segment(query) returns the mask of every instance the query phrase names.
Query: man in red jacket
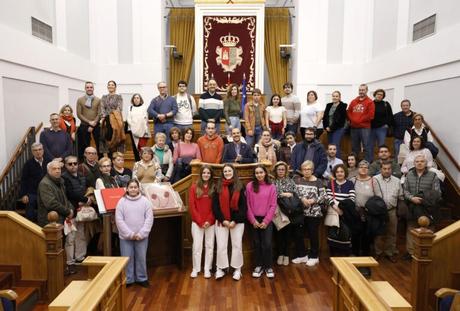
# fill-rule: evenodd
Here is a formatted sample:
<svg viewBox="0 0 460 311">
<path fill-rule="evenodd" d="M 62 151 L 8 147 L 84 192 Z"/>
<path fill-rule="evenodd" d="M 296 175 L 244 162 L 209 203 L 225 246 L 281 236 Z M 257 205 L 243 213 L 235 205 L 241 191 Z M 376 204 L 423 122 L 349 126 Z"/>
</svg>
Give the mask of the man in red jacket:
<svg viewBox="0 0 460 311">
<path fill-rule="evenodd" d="M 348 107 L 347 116 L 350 123 L 352 146 L 353 153 L 359 155 L 361 150 L 361 144 L 362 142 L 366 160 L 370 161 L 372 157 L 371 155 L 372 151 L 369 144 L 369 138 L 371 130 L 371 121 L 374 117 L 375 107 L 373 101 L 367 96 L 368 88 L 367 84 L 361 84 L 359 87 L 359 96 L 352 100 Z"/>
</svg>

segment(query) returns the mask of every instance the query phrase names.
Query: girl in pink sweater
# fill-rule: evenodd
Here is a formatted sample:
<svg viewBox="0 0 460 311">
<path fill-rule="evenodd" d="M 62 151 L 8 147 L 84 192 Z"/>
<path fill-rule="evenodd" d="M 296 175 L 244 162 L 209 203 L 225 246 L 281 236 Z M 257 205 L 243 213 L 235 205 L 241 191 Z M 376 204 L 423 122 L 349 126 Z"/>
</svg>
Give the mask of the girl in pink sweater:
<svg viewBox="0 0 460 311">
<path fill-rule="evenodd" d="M 253 181 L 249 182 L 246 188 L 247 204 L 247 218 L 252 225 L 254 230 L 253 235 L 255 251 L 255 257 L 256 267 L 253 272 L 253 277 L 260 277 L 264 271 L 268 278 L 274 278 L 274 273 L 272 267 L 272 239 L 273 225 L 272 220 L 276 209 L 277 201 L 277 194 L 275 185 L 270 181 L 266 167 L 262 165 L 258 165 L 254 170 Z"/>
<path fill-rule="evenodd" d="M 115 218 L 116 224 L 119 232 L 121 256 L 126 256 L 130 258 L 126 268 L 127 286 L 131 286 L 135 282 L 144 287 L 149 287 L 146 263 L 146 256 L 148 244 L 148 237 L 153 224 L 153 208 L 152 204 L 146 197 L 141 194 L 138 180 L 131 180 L 128 182 L 126 194 L 121 198 L 116 207 Z"/>
</svg>

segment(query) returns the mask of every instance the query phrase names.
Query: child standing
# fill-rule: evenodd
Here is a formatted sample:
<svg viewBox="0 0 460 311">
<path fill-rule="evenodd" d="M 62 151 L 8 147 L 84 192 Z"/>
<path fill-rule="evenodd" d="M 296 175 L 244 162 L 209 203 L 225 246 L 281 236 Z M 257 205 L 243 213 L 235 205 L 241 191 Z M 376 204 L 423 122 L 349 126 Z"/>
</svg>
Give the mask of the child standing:
<svg viewBox="0 0 460 311">
<path fill-rule="evenodd" d="M 191 186 L 189 197 L 189 206 L 192 220 L 191 231 L 193 239 L 193 267 L 191 275 L 192 278 L 196 278 L 201 269 L 201 260 L 203 245 L 203 237 L 205 240 L 205 254 L 204 277 L 209 279 L 211 276 L 211 269 L 213 258 L 215 235 L 214 225 L 215 219 L 212 210 L 212 196 L 214 192 L 214 188 L 213 175 L 211 167 L 207 165 L 203 165 L 200 170 L 200 176 L 197 182 Z"/>
<path fill-rule="evenodd" d="M 153 224 L 153 208 L 152 204 L 146 197 L 141 194 L 138 180 L 132 180 L 128 182 L 126 194 L 119 201 L 116 208 L 115 218 L 117 227 L 119 232 L 121 256 L 126 256 L 130 258 L 126 269 L 127 281 L 126 281 L 128 287 L 135 282 L 144 287 L 149 287 L 146 263 L 146 256 L 148 244 L 148 237 Z"/>
<path fill-rule="evenodd" d="M 258 165 L 254 171 L 253 180 L 248 184 L 246 189 L 247 203 L 247 218 L 252 225 L 254 230 L 253 235 L 255 251 L 255 257 L 256 267 L 251 276 L 259 278 L 265 270 L 267 278 L 274 278 L 274 273 L 272 267 L 272 239 L 273 225 L 272 220 L 276 209 L 277 201 L 277 194 L 275 185 L 270 182 L 267 170 L 264 165 Z"/>
</svg>

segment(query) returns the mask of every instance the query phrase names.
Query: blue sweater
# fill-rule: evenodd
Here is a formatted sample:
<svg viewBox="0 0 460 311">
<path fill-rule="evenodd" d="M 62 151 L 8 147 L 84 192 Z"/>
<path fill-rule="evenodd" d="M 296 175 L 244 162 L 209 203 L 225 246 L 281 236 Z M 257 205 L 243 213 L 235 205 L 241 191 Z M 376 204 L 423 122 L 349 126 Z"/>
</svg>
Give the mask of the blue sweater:
<svg viewBox="0 0 460 311">
<path fill-rule="evenodd" d="M 53 131 L 49 129 L 45 129 L 40 135 L 40 143 L 42 143 L 44 150 L 44 157 L 51 160 L 55 158 L 61 158 L 63 159 L 68 156 L 72 154 L 73 145 L 69 134 L 62 130 L 57 131 Z"/>
<path fill-rule="evenodd" d="M 171 96 L 167 96 L 164 100 L 161 96 L 156 96 L 151 102 L 148 111 L 149 117 L 153 119 L 155 123 L 161 123 L 158 118 L 158 114 L 166 114 L 172 111 L 172 116 L 168 116 L 166 119 L 166 122 L 171 123 L 174 121 L 174 117 L 178 110 L 176 99 Z"/>
</svg>

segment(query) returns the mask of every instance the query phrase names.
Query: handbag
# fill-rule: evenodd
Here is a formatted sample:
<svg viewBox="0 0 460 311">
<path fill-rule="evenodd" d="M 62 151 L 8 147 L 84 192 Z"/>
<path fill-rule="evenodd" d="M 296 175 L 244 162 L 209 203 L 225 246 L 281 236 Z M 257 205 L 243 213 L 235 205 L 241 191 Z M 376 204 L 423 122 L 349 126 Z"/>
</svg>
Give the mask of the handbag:
<svg viewBox="0 0 460 311">
<path fill-rule="evenodd" d="M 282 228 L 283 228 L 290 224 L 290 220 L 280 209 L 278 205 L 276 208 L 276 210 L 272 221 L 279 232 Z"/>
<path fill-rule="evenodd" d="M 351 242 L 351 232 L 348 226 L 341 220 L 340 221 L 339 227 L 336 226 L 328 227 L 327 235 L 327 239 L 330 241 L 343 244 L 350 244 Z"/>
<path fill-rule="evenodd" d="M 328 206 L 327 211 L 324 222 L 325 226 L 332 227 L 340 227 L 340 218 L 337 212 L 331 207 L 333 206 Z M 335 181 L 331 180 L 331 188 L 333 196 L 333 200 L 335 204 L 336 203 L 335 194 L 335 189 L 334 182 Z"/>
<path fill-rule="evenodd" d="M 96 220 L 98 217 L 96 212 L 94 208 L 90 206 L 82 206 L 82 207 L 78 209 L 76 219 L 77 222 L 87 222 Z"/>
</svg>

